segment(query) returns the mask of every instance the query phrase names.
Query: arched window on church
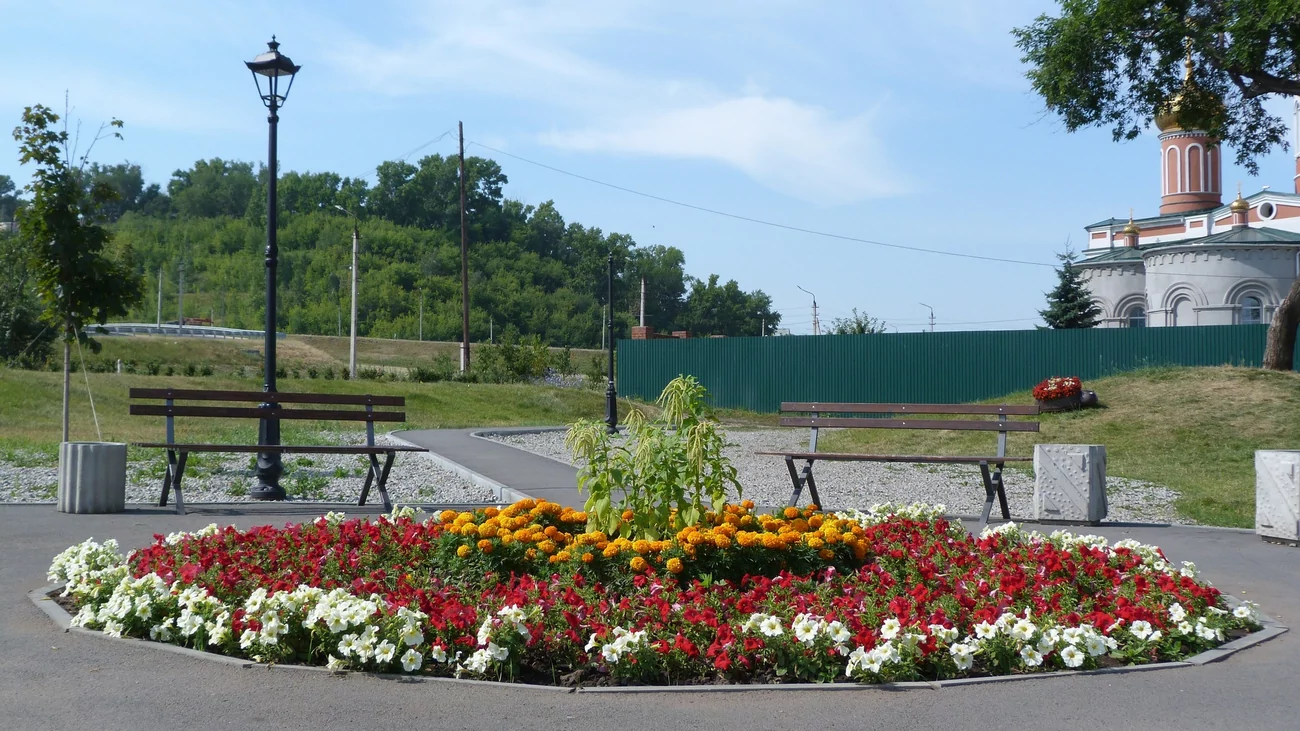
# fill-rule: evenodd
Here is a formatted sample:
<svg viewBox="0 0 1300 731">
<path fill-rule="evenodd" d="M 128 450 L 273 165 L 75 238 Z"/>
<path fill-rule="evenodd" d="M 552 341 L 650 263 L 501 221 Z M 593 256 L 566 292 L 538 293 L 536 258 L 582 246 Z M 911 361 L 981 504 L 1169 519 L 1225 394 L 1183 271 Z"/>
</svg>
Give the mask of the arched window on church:
<svg viewBox="0 0 1300 731">
<path fill-rule="evenodd" d="M 1147 323 L 1146 318 L 1146 312 L 1144 306 L 1139 304 L 1131 307 L 1127 312 L 1125 318 L 1125 323 L 1127 327 L 1134 328 L 1146 327 Z"/>
<path fill-rule="evenodd" d="M 1263 321 L 1263 309 L 1262 300 L 1258 297 L 1253 295 L 1249 295 L 1241 298 L 1241 303 L 1240 324 L 1261 324 Z"/>
</svg>

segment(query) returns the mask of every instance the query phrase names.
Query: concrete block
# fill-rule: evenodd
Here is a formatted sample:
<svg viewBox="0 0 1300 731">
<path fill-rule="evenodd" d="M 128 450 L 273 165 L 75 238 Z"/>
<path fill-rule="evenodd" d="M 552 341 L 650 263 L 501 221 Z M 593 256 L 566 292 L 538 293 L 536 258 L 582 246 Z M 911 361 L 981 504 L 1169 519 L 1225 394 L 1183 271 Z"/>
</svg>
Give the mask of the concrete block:
<svg viewBox="0 0 1300 731">
<path fill-rule="evenodd" d="M 1039 520 L 1067 520 L 1085 522 L 1097 522 L 1106 517 L 1108 510 L 1106 494 L 1106 451 L 1104 445 L 1050 444 L 1035 445 L 1033 462 L 1035 474 L 1034 517 Z"/>
<path fill-rule="evenodd" d="M 1292 541 L 1300 540 L 1300 451 L 1284 450 L 1257 450 L 1255 454 L 1256 480 L 1256 533 L 1262 536 Z"/>
<path fill-rule="evenodd" d="M 125 507 L 126 459 L 127 449 L 125 443 L 87 442 L 64 442 L 60 444 L 57 494 L 59 511 L 67 513 L 109 513 L 122 512 Z"/>
</svg>

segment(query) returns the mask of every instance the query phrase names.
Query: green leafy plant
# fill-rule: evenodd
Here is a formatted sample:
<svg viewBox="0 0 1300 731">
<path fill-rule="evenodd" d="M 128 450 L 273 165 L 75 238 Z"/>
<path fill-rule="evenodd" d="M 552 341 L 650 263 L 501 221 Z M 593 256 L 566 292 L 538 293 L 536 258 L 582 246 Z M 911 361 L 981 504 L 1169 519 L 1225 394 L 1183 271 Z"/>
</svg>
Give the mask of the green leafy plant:
<svg viewBox="0 0 1300 731">
<path fill-rule="evenodd" d="M 722 511 L 730 488 L 741 494 L 734 467 L 722 452 L 727 443 L 718 423 L 709 417 L 706 404 L 707 391 L 694 377 L 680 376 L 669 383 L 656 401 L 662 412 L 651 422 L 636 410 L 628 415 L 626 439 L 616 440 L 601 421 L 582 420 L 570 426 L 565 444 L 583 464 L 578 476 L 578 488 L 587 492 L 588 530 L 634 538 L 657 539 L 699 522 L 708 510 Z"/>
</svg>

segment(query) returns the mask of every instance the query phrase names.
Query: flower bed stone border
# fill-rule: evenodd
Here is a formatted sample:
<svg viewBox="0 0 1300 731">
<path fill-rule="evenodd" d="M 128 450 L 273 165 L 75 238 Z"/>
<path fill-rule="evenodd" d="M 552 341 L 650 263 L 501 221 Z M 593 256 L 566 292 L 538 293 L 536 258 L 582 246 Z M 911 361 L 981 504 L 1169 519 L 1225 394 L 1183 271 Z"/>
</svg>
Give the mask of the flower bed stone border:
<svg viewBox="0 0 1300 731">
<path fill-rule="evenodd" d="M 679 693 L 812 690 L 831 691 L 878 689 L 891 690 L 939 690 L 949 687 L 1085 675 L 1113 674 L 1196 667 L 1222 660 L 1235 653 L 1279 636 L 1290 629 L 1262 612 L 1259 619 L 1263 629 L 1194 655 L 1186 660 L 1096 669 L 952 679 L 928 681 L 892 682 L 872 684 L 850 683 L 774 683 L 726 685 L 566 687 L 482 680 L 416 676 L 399 674 L 330 669 L 305 665 L 286 665 L 264 666 L 256 662 L 164 643 L 126 637 L 117 639 L 97 630 L 71 626 L 72 616 L 54 600 L 54 595 L 64 587 L 60 584 L 53 584 L 28 592 L 28 597 L 35 606 L 66 632 L 75 632 L 112 641 L 132 643 L 207 661 L 244 668 L 265 667 L 339 675 L 357 673 L 384 679 L 493 686 L 561 693 Z M 1223 594 L 1228 606 L 1234 606 L 1241 601 L 1232 595 Z"/>
</svg>

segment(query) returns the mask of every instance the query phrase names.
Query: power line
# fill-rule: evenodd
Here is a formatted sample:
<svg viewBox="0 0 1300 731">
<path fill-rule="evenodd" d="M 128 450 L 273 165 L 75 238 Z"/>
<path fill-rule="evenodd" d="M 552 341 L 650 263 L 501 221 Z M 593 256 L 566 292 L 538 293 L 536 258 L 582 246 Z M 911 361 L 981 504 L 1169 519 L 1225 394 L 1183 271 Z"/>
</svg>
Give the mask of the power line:
<svg viewBox="0 0 1300 731">
<path fill-rule="evenodd" d="M 412 149 L 396 159 L 404 162 L 409 158 L 419 152 L 451 135 L 453 130 L 449 129 L 440 135 Z M 371 177 L 375 175 L 377 171 L 377 167 L 371 168 L 370 171 L 362 175 L 352 176 L 356 180 L 363 180 Z"/>
<path fill-rule="evenodd" d="M 471 144 L 502 155 L 549 170 L 609 188 L 654 200 L 723 217 L 795 232 L 877 246 L 917 252 L 995 262 L 1054 268 L 1056 266 L 1046 263 L 962 253 L 882 242 L 788 225 L 705 207 L 639 191 L 603 181 L 538 162 L 473 141 Z"/>
</svg>

